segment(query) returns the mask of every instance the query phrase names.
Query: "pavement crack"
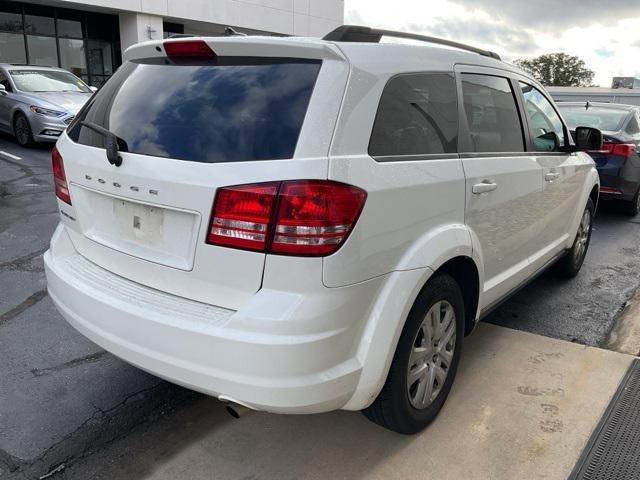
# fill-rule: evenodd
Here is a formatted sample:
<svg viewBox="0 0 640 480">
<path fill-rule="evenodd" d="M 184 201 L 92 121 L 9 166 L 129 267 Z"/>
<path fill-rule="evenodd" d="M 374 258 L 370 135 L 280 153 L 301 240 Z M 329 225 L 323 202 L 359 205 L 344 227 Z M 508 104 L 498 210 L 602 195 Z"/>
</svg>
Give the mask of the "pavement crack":
<svg viewBox="0 0 640 480">
<path fill-rule="evenodd" d="M 42 376 L 77 366 L 83 364 L 93 363 L 99 360 L 107 354 L 107 352 L 103 350 L 81 357 L 77 358 L 61 364 L 51 367 L 40 369 L 35 368 L 30 370 L 32 374 L 36 377 Z"/>
<path fill-rule="evenodd" d="M 43 289 L 36 292 L 30 296 L 21 303 L 15 307 L 8 311 L 0 315 L 0 325 L 12 319 L 23 312 L 31 307 L 36 304 L 46 296 L 47 296 L 47 289 Z"/>
<path fill-rule="evenodd" d="M 35 258 L 40 256 L 49 249 L 48 245 L 47 247 L 41 249 L 30 253 L 23 256 L 10 261 L 0 262 L 0 270 L 5 269 L 14 270 L 18 270 L 23 265 L 29 262 Z"/>
</svg>

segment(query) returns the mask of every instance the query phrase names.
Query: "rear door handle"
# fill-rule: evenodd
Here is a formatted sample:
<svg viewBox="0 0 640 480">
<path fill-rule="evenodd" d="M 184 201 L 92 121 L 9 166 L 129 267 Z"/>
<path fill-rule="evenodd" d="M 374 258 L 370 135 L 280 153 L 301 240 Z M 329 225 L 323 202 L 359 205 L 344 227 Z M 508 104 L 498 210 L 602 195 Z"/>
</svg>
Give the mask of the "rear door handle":
<svg viewBox="0 0 640 480">
<path fill-rule="evenodd" d="M 497 184 L 489 180 L 483 180 L 482 182 L 477 184 L 473 185 L 472 190 L 473 194 L 480 194 L 487 193 L 493 191 L 497 189 Z"/>
<path fill-rule="evenodd" d="M 545 181 L 550 182 L 551 182 L 558 179 L 560 177 L 560 173 L 554 172 L 550 172 L 545 174 Z"/>
</svg>

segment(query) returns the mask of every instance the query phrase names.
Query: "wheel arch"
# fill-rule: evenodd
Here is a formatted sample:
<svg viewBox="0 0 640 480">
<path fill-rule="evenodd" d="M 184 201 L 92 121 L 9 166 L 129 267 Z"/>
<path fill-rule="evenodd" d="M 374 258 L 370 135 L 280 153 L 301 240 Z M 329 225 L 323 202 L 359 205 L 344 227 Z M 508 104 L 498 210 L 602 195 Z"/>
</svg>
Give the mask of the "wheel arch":
<svg viewBox="0 0 640 480">
<path fill-rule="evenodd" d="M 463 296 L 465 308 L 465 336 L 471 333 L 475 326 L 478 315 L 478 310 L 480 294 L 480 277 L 479 270 L 475 262 L 471 257 L 465 256 L 458 256 L 447 261 L 434 272 L 434 277 L 440 273 L 445 273 L 451 276 L 459 285 Z M 427 282 L 423 288 L 427 287 Z"/>
</svg>

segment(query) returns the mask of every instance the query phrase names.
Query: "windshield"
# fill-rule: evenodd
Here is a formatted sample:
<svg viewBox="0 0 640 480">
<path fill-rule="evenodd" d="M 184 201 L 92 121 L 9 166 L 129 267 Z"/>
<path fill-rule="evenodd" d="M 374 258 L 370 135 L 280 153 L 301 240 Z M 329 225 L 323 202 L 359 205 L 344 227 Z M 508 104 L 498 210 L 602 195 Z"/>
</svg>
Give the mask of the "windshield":
<svg viewBox="0 0 640 480">
<path fill-rule="evenodd" d="M 625 120 L 629 114 L 628 110 L 605 107 L 600 107 L 590 106 L 587 109 L 585 105 L 577 106 L 564 106 L 560 104 L 559 108 L 570 129 L 573 130 L 579 126 L 595 128 L 605 131 L 615 132 L 622 129 Z"/>
<path fill-rule="evenodd" d="M 68 130 L 69 137 L 74 141 L 86 145 L 104 148 L 104 136 L 81 125 L 82 121 L 91 122 L 109 130 L 126 142 L 129 152 L 167 158 L 210 163 L 292 158 L 294 153 L 310 99 L 321 64 L 319 60 L 235 57 L 217 57 L 216 63 L 198 64 L 167 64 L 163 61 L 151 60 L 125 63 L 82 110 Z"/>
<path fill-rule="evenodd" d="M 10 70 L 10 74 L 18 90 L 26 92 L 70 92 L 91 93 L 90 89 L 84 82 L 74 75 L 68 72 L 41 70 Z"/>
</svg>

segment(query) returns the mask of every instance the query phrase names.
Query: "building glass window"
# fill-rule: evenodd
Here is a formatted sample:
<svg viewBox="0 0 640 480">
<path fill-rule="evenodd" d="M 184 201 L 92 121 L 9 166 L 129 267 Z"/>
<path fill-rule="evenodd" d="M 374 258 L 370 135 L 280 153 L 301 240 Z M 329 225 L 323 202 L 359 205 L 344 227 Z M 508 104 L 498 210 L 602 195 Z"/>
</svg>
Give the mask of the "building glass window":
<svg viewBox="0 0 640 480">
<path fill-rule="evenodd" d="M 19 64 L 26 64 L 61 67 L 71 71 L 91 85 L 100 86 L 110 77 L 121 62 L 119 38 L 119 25 L 117 16 L 62 8 L 56 8 L 11 1 L 0 0 L 0 61 Z"/>
<path fill-rule="evenodd" d="M 54 20 L 53 16 L 35 15 L 25 15 L 25 29 L 26 33 L 41 35 L 55 35 L 55 27 Z"/>
<path fill-rule="evenodd" d="M 57 13 L 57 34 L 59 37 L 76 38 L 83 39 L 83 25 L 84 15 L 79 12 L 70 11 L 59 9 Z"/>
<path fill-rule="evenodd" d="M 59 38 L 60 66 L 79 77 L 86 76 L 87 72 L 86 56 L 85 53 L 84 40 L 78 39 L 69 39 Z"/>
<path fill-rule="evenodd" d="M 22 16 L 20 10 L 13 8 L 8 8 L 3 5 L 0 9 L 0 31 L 13 32 L 22 32 L 23 30 Z"/>
<path fill-rule="evenodd" d="M 0 32 L 0 57 L 3 62 L 12 63 L 17 63 L 22 64 L 26 63 L 26 54 L 24 40 L 24 35 L 11 33 Z"/>
<path fill-rule="evenodd" d="M 27 35 L 27 46 L 29 54 L 29 64 L 33 65 L 44 66 L 58 67 L 58 57 L 55 37 Z"/>
</svg>

